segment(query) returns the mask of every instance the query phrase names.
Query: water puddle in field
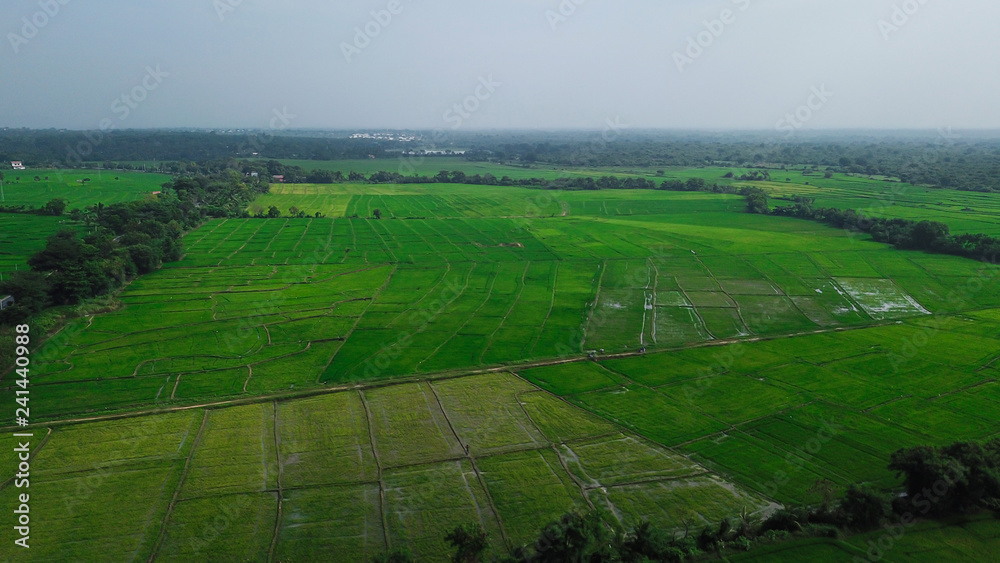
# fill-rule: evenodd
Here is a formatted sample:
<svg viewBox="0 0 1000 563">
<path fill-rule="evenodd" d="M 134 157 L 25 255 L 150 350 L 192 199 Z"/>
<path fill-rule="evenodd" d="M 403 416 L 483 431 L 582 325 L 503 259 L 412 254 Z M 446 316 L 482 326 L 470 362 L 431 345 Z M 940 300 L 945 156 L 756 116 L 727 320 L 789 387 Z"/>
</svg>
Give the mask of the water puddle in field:
<svg viewBox="0 0 1000 563">
<path fill-rule="evenodd" d="M 918 314 L 930 315 L 930 311 L 925 308 L 911 296 L 904 291 L 891 280 L 885 279 L 859 279 L 837 278 L 836 283 L 874 319 L 882 319 L 895 316 Z"/>
</svg>

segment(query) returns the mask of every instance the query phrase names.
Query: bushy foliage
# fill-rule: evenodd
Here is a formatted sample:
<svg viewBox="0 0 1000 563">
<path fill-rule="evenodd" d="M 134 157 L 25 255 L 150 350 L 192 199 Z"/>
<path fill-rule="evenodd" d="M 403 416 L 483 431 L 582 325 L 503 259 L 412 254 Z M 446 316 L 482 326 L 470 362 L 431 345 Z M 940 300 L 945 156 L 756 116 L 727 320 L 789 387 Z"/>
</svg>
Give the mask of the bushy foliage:
<svg viewBox="0 0 1000 563">
<path fill-rule="evenodd" d="M 49 305 L 74 305 L 82 300 L 112 292 L 137 276 L 155 271 L 165 262 L 177 261 L 183 256 L 182 234 L 208 218 L 244 216 L 246 207 L 267 185 L 260 183 L 246 184 L 234 170 L 213 176 L 182 177 L 164 184 L 162 193 L 155 199 L 108 205 L 98 204 L 77 215 L 86 222 L 90 232 L 83 236 L 75 229 L 65 229 L 48 238 L 46 247 L 27 260 L 33 272 L 16 275 L 4 282 L 0 290 L 15 297 L 17 304 L 0 317 L 2 323 L 19 322 Z M 53 199 L 46 207 L 61 212 L 65 205 Z"/>
<path fill-rule="evenodd" d="M 995 509 L 1000 501 L 1000 439 L 995 438 L 983 444 L 968 442 L 960 442 L 944 447 L 923 446 L 901 450 L 893 453 L 889 467 L 903 477 L 907 495 L 897 506 L 897 510 L 907 510 L 917 515 L 931 515 L 938 516 L 984 508 Z"/>
</svg>

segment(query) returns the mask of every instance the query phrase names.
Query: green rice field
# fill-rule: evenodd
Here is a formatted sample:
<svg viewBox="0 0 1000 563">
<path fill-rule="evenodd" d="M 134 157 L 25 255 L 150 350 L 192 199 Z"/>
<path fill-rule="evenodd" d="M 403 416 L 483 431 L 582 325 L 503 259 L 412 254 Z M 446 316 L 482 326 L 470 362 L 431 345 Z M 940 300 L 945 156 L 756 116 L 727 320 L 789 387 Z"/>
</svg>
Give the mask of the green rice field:
<svg viewBox="0 0 1000 563">
<path fill-rule="evenodd" d="M 886 468 L 891 452 L 911 446 L 999 436 L 1000 272 L 991 265 L 948 256 L 900 251 L 814 223 L 745 213 L 743 197 L 657 191 L 563 192 L 469 185 L 277 185 L 253 204 L 325 214 L 322 218 L 214 219 L 185 235 L 183 259 L 136 280 L 120 293 L 120 310 L 73 320 L 34 352 L 31 384 L 35 445 L 38 539 L 31 559 L 80 558 L 99 551 L 109 559 L 311 561 L 335 551 L 360 562 L 390 549 L 408 548 L 419 561 L 446 561 L 445 533 L 459 524 L 478 521 L 492 538 L 494 555 L 532 541 L 541 527 L 570 509 L 602 508 L 627 527 L 646 519 L 673 531 L 750 511 L 759 516 L 781 507 L 822 501 L 817 482 L 896 489 L 900 480 Z M 945 527 L 922 523 L 883 560 L 955 560 L 996 543 L 996 525 L 975 519 Z M 867 536 L 767 545 L 737 560 L 839 560 L 863 553 Z M 822 191 L 817 204 L 859 207 L 852 198 L 872 193 L 874 181 L 836 177 L 826 181 L 789 170 L 790 182 L 764 186 L 778 196 Z M 976 194 L 935 191 L 977 211 L 953 227 L 986 233 L 991 201 L 974 204 Z M 949 222 L 948 210 L 921 206 L 924 188 L 915 188 L 911 199 L 889 208 Z M 59 225 L 34 216 L 2 215 L 41 238 Z M 13 381 L 1 381 L 5 417 L 13 417 Z M 0 495 L 11 503 L 15 491 L 6 480 Z M 698 174 L 721 176 L 725 169 L 701 169 Z M 138 186 L 119 197 L 142 197 Z M 69 548 L 54 540 L 77 537 Z"/>
<path fill-rule="evenodd" d="M 16 206 L 41 207 L 53 198 L 61 198 L 67 201 L 67 211 L 76 208 L 81 209 L 99 203 L 109 204 L 137 200 L 161 190 L 161 185 L 170 179 L 168 175 L 114 170 L 73 170 L 29 169 L 17 171 L 10 170 L 4 171 L 4 206 Z"/>
<path fill-rule="evenodd" d="M 194 409 L 121 420 L 55 427 L 34 454 L 34 517 L 48 524 L 33 539 L 32 557 L 41 560 L 101 553 L 109 560 L 146 559 L 177 561 L 236 558 L 243 560 L 305 560 L 335 552 L 346 561 L 362 561 L 391 547 L 411 549 L 420 561 L 440 561 L 444 534 L 453 526 L 477 521 L 497 539 L 495 549 L 501 550 L 532 541 L 539 519 L 554 518 L 572 507 L 605 506 L 628 525 L 646 519 L 671 528 L 684 522 L 707 523 L 746 507 L 755 512 L 771 506 L 760 495 L 740 489 L 689 459 L 577 408 L 507 373 L 324 394 L 309 398 L 209 409 Z M 13 557 L 15 548 L 8 543 L 0 548 L 3 557 Z M 8 503 L 16 489 L 6 485 L 0 494 Z M 60 538 L 79 537 L 68 550 Z"/>
</svg>

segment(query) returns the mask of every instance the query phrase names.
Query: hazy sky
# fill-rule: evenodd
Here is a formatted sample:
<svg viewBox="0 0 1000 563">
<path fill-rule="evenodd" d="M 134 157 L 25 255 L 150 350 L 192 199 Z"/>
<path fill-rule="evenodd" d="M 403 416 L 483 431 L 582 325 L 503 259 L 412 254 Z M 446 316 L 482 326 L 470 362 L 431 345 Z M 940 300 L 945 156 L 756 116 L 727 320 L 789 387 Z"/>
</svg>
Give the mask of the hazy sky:
<svg viewBox="0 0 1000 563">
<path fill-rule="evenodd" d="M 0 126 L 88 129 L 162 127 L 421 128 L 572 128 L 601 129 L 611 120 L 633 128 L 702 128 L 731 129 L 1000 127 L 998 55 L 1000 51 L 1000 2 L 991 0 L 80 0 L 4 0 L 0 5 L 0 76 L 5 77 L 0 104 Z"/>
</svg>

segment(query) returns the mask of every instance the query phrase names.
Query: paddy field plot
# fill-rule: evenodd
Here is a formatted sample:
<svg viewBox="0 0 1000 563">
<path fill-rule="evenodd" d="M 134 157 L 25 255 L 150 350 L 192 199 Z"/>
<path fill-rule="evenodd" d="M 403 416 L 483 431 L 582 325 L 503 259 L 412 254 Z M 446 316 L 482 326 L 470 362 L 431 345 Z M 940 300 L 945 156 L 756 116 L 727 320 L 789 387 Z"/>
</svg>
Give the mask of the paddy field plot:
<svg viewBox="0 0 1000 563">
<path fill-rule="evenodd" d="M 877 319 L 882 319 L 888 317 L 918 314 L 930 314 L 930 312 L 921 305 L 913 298 L 900 289 L 892 280 L 884 279 L 854 279 L 840 278 L 835 280 L 837 284 L 871 316 Z"/>
<path fill-rule="evenodd" d="M 511 374 L 496 374 L 331 393 L 310 397 L 59 426 L 35 454 L 36 518 L 49 523 L 44 534 L 71 534 L 78 556 L 100 552 L 109 560 L 155 559 L 173 561 L 207 558 L 267 559 L 270 550 L 287 558 L 318 557 L 324 548 L 358 561 L 392 547 L 410 549 L 419 561 L 444 561 L 447 548 L 442 537 L 456 525 L 477 521 L 490 533 L 497 553 L 533 540 L 541 524 L 569 509 L 600 505 L 628 525 L 646 519 L 669 528 L 681 527 L 686 517 L 710 522 L 746 507 L 753 512 L 772 506 L 759 495 L 736 486 L 698 463 L 573 406 Z M 111 524 L 111 517 L 128 515 L 128 523 Z M 38 553 L 42 560 L 56 553 L 43 547 Z M 7 480 L 0 497 L 16 491 Z M 432 447 L 421 449 L 410 446 L 425 441 Z M 12 553 L 12 547 L 1 547 L 0 554 Z"/>
<path fill-rule="evenodd" d="M 1000 233 L 996 218 L 1000 205 L 992 194 L 917 186 L 892 180 L 886 181 L 861 175 L 834 174 L 830 179 L 817 174 L 804 175 L 802 170 L 781 171 L 782 179 L 788 177 L 788 182 L 736 182 L 737 185 L 754 185 L 762 188 L 773 196 L 786 197 L 803 196 L 815 198 L 815 206 L 820 207 L 853 208 L 873 217 L 903 218 L 917 221 L 926 220 L 939 221 L 949 225 L 953 233 L 983 233 L 995 236 Z"/>
</svg>

